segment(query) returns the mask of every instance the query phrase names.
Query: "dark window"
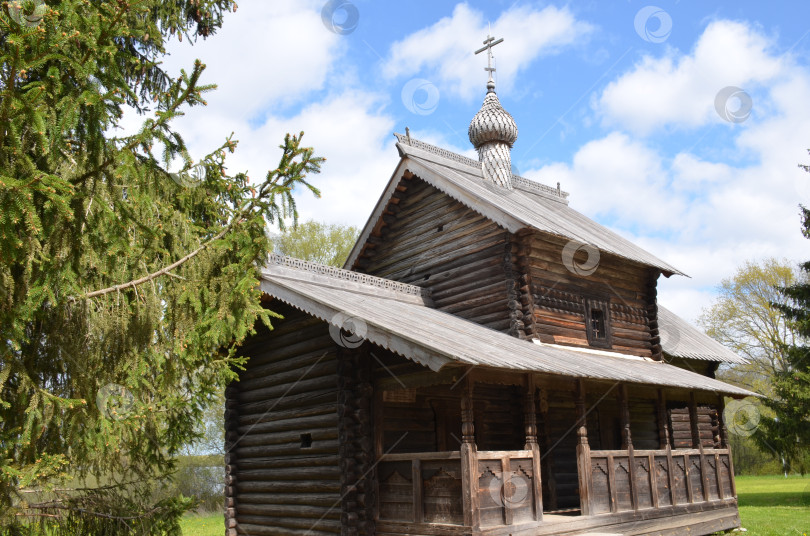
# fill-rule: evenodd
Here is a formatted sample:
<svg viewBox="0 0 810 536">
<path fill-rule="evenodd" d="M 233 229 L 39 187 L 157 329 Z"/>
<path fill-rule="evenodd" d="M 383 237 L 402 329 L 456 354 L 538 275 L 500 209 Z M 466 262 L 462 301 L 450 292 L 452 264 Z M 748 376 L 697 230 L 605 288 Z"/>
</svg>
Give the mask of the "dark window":
<svg viewBox="0 0 810 536">
<path fill-rule="evenodd" d="M 301 443 L 301 447 L 299 448 L 306 449 L 311 448 L 312 446 L 312 437 L 310 433 L 303 433 L 305 434 L 300 434 Z"/>
<path fill-rule="evenodd" d="M 609 310 L 609 302 L 595 299 L 586 299 L 586 328 L 589 345 L 606 349 L 611 347 L 610 319 Z"/>
</svg>

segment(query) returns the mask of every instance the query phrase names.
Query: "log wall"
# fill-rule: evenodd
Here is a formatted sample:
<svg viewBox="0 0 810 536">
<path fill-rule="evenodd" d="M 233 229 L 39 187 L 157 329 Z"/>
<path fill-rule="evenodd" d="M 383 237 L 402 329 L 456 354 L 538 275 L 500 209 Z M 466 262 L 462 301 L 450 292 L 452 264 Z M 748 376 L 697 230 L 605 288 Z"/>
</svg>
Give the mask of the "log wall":
<svg viewBox="0 0 810 536">
<path fill-rule="evenodd" d="M 503 332 L 521 336 L 523 332 L 515 271 L 509 233 L 484 217 L 419 179 L 402 179 L 380 225 L 354 266 L 354 270 L 431 289 L 435 308 Z"/>
<path fill-rule="evenodd" d="M 523 308 L 523 320 L 526 332 L 537 337 L 543 342 L 579 346 L 589 346 L 587 327 L 587 311 L 592 303 L 607 303 L 608 342 L 605 346 L 618 352 L 660 359 L 660 349 L 657 326 L 656 287 L 658 272 L 642 265 L 602 252 L 592 272 L 589 268 L 587 252 L 581 249 L 572 259 L 563 253 L 568 240 L 539 232 L 532 232 L 516 237 L 516 261 L 520 271 L 521 294 L 520 298 Z M 578 267 L 585 267 L 577 274 Z"/>
<path fill-rule="evenodd" d="M 232 383 L 226 391 L 226 523 L 228 536 L 239 534 L 268 535 L 328 535 L 341 533 L 341 476 L 338 408 L 337 347 L 329 335 L 326 323 L 274 302 L 273 310 L 285 315 L 285 320 L 275 322 L 273 332 L 262 327 L 241 351 L 250 358 L 245 371 L 239 372 L 240 381 Z"/>
</svg>

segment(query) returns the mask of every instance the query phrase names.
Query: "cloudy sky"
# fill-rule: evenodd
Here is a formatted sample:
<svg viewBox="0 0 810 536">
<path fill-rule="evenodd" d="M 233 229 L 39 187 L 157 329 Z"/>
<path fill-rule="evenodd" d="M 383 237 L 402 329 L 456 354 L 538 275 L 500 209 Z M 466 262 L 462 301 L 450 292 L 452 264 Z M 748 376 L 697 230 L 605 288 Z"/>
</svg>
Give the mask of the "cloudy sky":
<svg viewBox="0 0 810 536">
<path fill-rule="evenodd" d="M 301 217 L 362 226 L 398 162 L 392 134 L 410 127 L 413 136 L 475 157 L 465 133 L 485 94 L 485 56 L 473 54 L 491 29 L 506 40 L 495 48 L 499 97 L 521 131 L 512 158 L 521 175 L 571 192 L 570 206 L 640 244 L 691 276 L 660 281 L 660 302 L 692 321 L 712 299 L 716 285 L 744 261 L 776 256 L 795 261 L 810 259 L 810 245 L 800 234 L 798 204 L 810 202 L 810 176 L 796 166 L 810 161 L 810 4 L 803 2 L 721 1 L 697 2 L 666 0 L 577 2 L 479 1 L 244 0 L 216 37 L 192 46 L 178 42 L 165 65 L 174 72 L 200 58 L 208 66 L 203 79 L 220 87 L 209 96 L 207 109 L 194 108 L 178 125 L 194 153 L 202 157 L 233 131 L 240 144 L 230 167 L 258 177 L 276 166 L 284 133 L 305 130 L 305 141 L 328 159 L 321 174 L 312 180 L 324 193 L 320 200 L 302 193 L 299 203 Z"/>
</svg>

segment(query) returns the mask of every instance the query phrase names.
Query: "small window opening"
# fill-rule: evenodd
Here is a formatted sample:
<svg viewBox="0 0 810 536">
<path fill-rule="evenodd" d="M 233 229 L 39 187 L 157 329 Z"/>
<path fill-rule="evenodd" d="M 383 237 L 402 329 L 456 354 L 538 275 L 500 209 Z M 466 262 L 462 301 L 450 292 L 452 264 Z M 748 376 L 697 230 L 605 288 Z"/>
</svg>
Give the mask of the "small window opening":
<svg viewBox="0 0 810 536">
<path fill-rule="evenodd" d="M 585 317 L 586 327 L 588 341 L 591 346 L 603 348 L 610 348 L 611 344 L 609 302 L 604 301 L 597 299 L 586 299 Z"/>
<path fill-rule="evenodd" d="M 606 330 L 604 312 L 598 309 L 591 309 L 591 329 L 594 340 L 606 340 Z"/>
<path fill-rule="evenodd" d="M 299 448 L 306 449 L 311 448 L 312 446 L 312 437 L 310 433 L 302 433 L 304 434 L 300 434 L 301 443 L 301 447 Z"/>
</svg>

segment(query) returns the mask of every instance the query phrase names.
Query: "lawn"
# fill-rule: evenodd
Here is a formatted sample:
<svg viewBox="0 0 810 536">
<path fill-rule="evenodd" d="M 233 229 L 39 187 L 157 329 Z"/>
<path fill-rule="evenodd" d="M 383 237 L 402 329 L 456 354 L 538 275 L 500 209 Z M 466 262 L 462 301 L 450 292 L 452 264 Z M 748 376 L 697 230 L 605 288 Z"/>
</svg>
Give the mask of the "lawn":
<svg viewBox="0 0 810 536">
<path fill-rule="evenodd" d="M 225 531 L 224 518 L 223 514 L 208 514 L 204 515 L 190 514 L 181 519 L 181 527 L 184 536 L 223 536 Z"/>
<path fill-rule="evenodd" d="M 749 530 L 745 536 L 810 536 L 810 477 L 791 476 L 787 478 L 780 476 L 738 476 L 736 480 L 740 514 L 743 527 Z"/>
<path fill-rule="evenodd" d="M 740 513 L 743 527 L 749 531 L 744 536 L 810 536 L 810 477 L 791 476 L 787 478 L 780 476 L 738 476 L 736 480 Z M 189 515 L 182 519 L 182 528 L 184 536 L 222 536 L 224 532 L 224 520 L 220 513 L 210 515 Z"/>
</svg>

